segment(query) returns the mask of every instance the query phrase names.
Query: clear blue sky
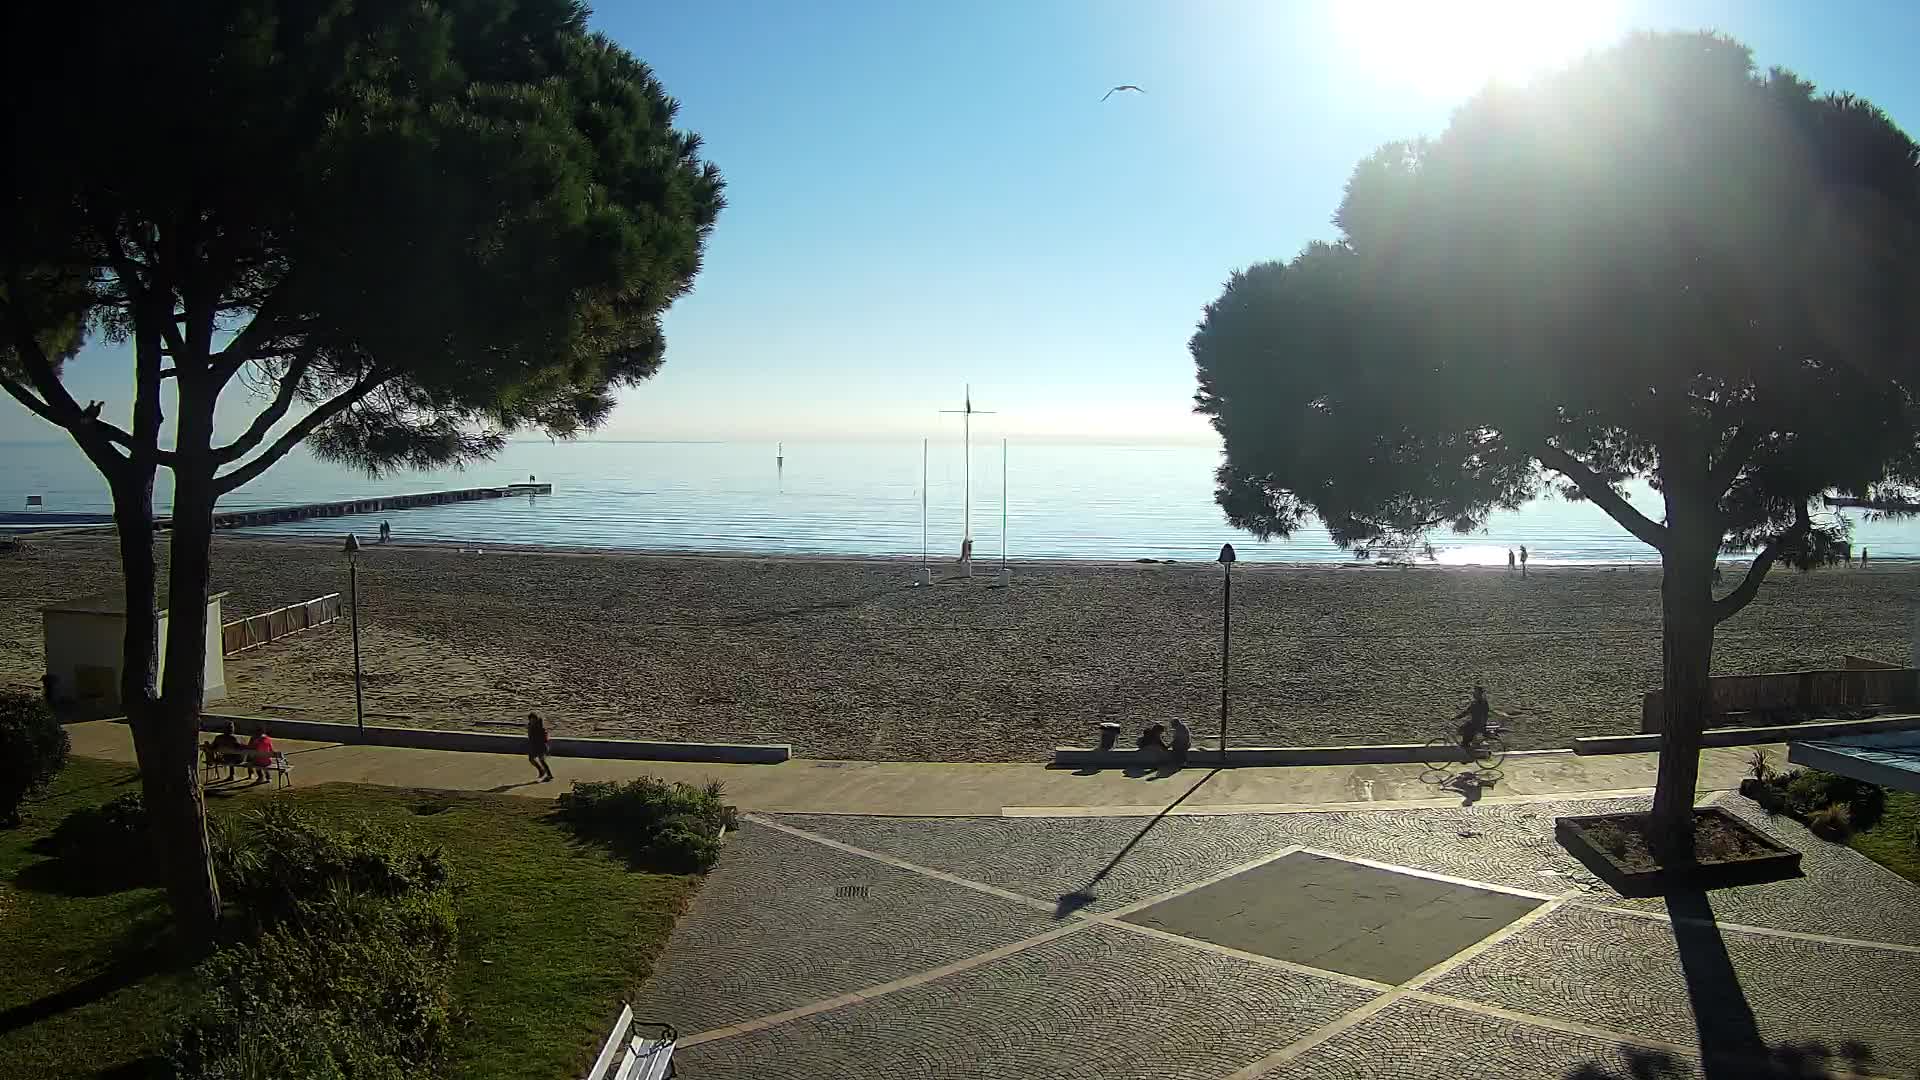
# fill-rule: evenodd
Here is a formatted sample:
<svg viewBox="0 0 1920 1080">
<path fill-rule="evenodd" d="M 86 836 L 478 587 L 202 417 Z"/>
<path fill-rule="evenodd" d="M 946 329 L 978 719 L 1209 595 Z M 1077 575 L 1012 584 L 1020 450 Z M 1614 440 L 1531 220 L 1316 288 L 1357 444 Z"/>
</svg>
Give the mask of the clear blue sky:
<svg viewBox="0 0 1920 1080">
<path fill-rule="evenodd" d="M 1857 91 L 1911 130 L 1920 129 L 1920 3 L 1518 1 L 1410 3 L 1171 2 L 803 3 L 764 2 L 603 3 L 594 24 L 652 65 L 729 180 L 728 200 L 695 290 L 668 316 L 669 363 L 653 383 L 628 393 L 603 435 L 616 438 L 746 437 L 755 439 L 936 434 L 969 380 L 979 407 L 1003 410 L 980 430 L 1028 436 L 1207 439 L 1189 410 L 1193 381 L 1184 343 L 1230 270 L 1334 234 L 1329 220 L 1351 165 L 1383 140 L 1439 131 L 1451 109 L 1489 74 L 1522 72 L 1530 60 L 1606 44 L 1631 28 L 1722 29 L 1754 47 L 1761 65 L 1787 65 L 1826 89 Z M 103 347 L 76 364 L 76 392 L 126 409 L 124 356 Z M 0 439 L 49 435 L 10 400 L 0 407 Z M 1097 101 L 1119 82 L 1147 89 Z"/>
</svg>

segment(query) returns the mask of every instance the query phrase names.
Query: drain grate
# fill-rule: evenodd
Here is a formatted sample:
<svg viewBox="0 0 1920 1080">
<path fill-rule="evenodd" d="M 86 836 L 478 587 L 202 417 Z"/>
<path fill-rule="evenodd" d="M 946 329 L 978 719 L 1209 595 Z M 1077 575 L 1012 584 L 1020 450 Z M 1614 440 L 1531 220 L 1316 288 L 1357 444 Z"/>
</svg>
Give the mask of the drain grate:
<svg viewBox="0 0 1920 1080">
<path fill-rule="evenodd" d="M 835 899 L 868 899 L 870 892 L 870 887 L 865 885 L 849 885 L 837 887 L 835 893 Z"/>
</svg>

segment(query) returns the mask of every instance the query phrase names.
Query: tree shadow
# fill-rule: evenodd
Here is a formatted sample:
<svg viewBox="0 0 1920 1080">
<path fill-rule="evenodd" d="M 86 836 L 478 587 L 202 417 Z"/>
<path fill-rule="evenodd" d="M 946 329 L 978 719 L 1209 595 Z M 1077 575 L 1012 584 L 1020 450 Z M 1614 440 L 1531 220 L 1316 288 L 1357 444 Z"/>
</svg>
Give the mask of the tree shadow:
<svg viewBox="0 0 1920 1080">
<path fill-rule="evenodd" d="M 193 959 L 182 953 L 172 935 L 166 910 L 162 904 L 134 921 L 109 951 L 106 963 L 96 972 L 70 985 L 35 1000 L 0 1011 L 0 1036 L 30 1026 L 70 1010 L 97 1002 L 152 975 L 189 966 Z"/>
<path fill-rule="evenodd" d="M 1825 1080 L 1866 1072 L 1876 1059 L 1870 1048 L 1857 1041 L 1846 1041 L 1833 1048 L 1817 1042 L 1765 1044 L 1717 924 L 1709 897 L 1703 890 L 1672 892 L 1666 899 L 1701 1052 L 1699 1074 L 1707 1080 Z M 1623 1048 L 1630 1065 L 1625 1078 L 1594 1063 L 1570 1073 L 1567 1080 L 1665 1080 L 1693 1075 L 1687 1063 L 1663 1052 L 1636 1048 Z"/>
<path fill-rule="evenodd" d="M 1058 898 L 1055 919 L 1063 919 L 1091 904 L 1098 898 L 1091 890 L 1104 880 L 1140 841 L 1176 808 L 1221 771 L 1216 768 L 1211 770 L 1196 783 L 1160 811 L 1133 837 L 1083 886 Z"/>
</svg>

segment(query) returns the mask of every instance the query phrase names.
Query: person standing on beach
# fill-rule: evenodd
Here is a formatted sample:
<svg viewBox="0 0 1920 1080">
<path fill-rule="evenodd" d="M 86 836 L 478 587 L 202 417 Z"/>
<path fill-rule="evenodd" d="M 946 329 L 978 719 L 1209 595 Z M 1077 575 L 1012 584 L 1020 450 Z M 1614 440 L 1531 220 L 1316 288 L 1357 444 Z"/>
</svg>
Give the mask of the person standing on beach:
<svg viewBox="0 0 1920 1080">
<path fill-rule="evenodd" d="M 1528 551 L 1525 545 L 1519 546 L 1518 559 L 1521 572 L 1524 578 L 1527 573 Z"/>
<path fill-rule="evenodd" d="M 379 528 L 379 541 L 383 544 L 389 542 L 391 535 L 391 527 L 389 522 L 383 521 Z"/>
<path fill-rule="evenodd" d="M 1859 564 L 1861 569 L 1865 569 L 1868 562 L 1868 549 L 1862 547 L 1860 554 L 1860 559 Z"/>
<path fill-rule="evenodd" d="M 1508 567 L 1510 573 L 1515 569 L 1516 563 L 1516 558 L 1513 549 L 1509 549 L 1507 553 Z"/>
<path fill-rule="evenodd" d="M 547 760 L 549 751 L 550 739 L 543 720 L 537 712 L 529 712 L 527 719 L 528 759 L 536 768 L 541 782 L 552 781 L 554 778 Z"/>
</svg>

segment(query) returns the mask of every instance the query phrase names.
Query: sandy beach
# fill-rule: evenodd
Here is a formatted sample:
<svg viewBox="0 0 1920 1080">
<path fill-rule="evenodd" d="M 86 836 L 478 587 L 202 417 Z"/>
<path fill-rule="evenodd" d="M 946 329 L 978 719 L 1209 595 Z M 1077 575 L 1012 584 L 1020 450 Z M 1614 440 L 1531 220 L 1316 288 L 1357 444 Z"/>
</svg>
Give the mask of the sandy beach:
<svg viewBox="0 0 1920 1080">
<path fill-rule="evenodd" d="M 1086 744 L 1094 724 L 1110 718 L 1131 729 L 1182 715 L 1207 737 L 1219 722 L 1220 569 L 1213 565 L 1017 565 L 1011 589 L 992 588 L 992 575 L 917 589 L 908 563 L 656 556 L 392 545 L 362 554 L 359 577 L 368 722 L 453 728 L 512 724 L 530 708 L 546 713 L 555 731 L 593 736 L 791 742 L 798 756 L 887 760 L 1040 761 L 1054 744 Z M 1497 708 L 1516 714 L 1513 742 L 1523 747 L 1562 746 L 1571 737 L 1637 729 L 1639 694 L 1659 681 L 1657 568 L 1538 568 L 1526 579 L 1495 569 L 1242 566 L 1235 572 L 1232 731 L 1235 741 L 1284 745 L 1423 740 L 1437 731 L 1476 679 L 1487 683 Z M 1719 631 L 1715 672 L 1754 672 L 1834 665 L 1848 651 L 1904 661 L 1920 577 L 1909 563 L 1888 561 L 1869 570 L 1775 571 L 1754 604 Z M 37 539 L 29 555 L 0 562 L 0 682 L 34 690 L 43 667 L 39 604 L 119 587 L 119 569 L 108 537 Z M 228 658 L 228 711 L 318 719 L 352 719 L 352 659 L 346 620 Z M 229 620 L 348 587 L 345 558 L 331 545 L 221 537 L 213 557 Z"/>
</svg>

